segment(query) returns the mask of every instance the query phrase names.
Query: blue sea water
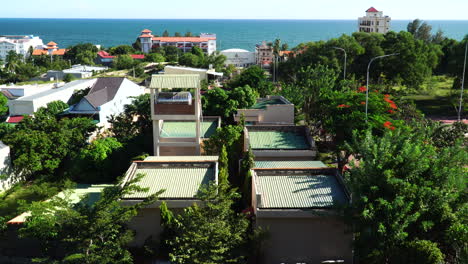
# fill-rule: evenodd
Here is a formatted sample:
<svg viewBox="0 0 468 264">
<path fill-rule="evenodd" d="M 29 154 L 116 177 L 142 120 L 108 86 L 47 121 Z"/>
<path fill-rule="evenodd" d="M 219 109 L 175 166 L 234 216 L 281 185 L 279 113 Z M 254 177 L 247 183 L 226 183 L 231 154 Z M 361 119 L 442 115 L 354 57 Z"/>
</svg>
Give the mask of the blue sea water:
<svg viewBox="0 0 468 264">
<path fill-rule="evenodd" d="M 27 34 L 40 36 L 45 42 L 54 41 L 58 43 L 60 47 L 67 47 L 78 43 L 89 42 L 107 47 L 123 44 L 130 44 L 134 42 L 141 30 L 147 28 L 153 31 L 153 34 L 160 34 L 167 29 L 170 33 L 190 31 L 195 34 L 202 32 L 207 33 L 216 33 L 218 38 L 218 50 L 233 48 L 239 48 L 253 50 L 256 44 L 264 40 L 272 41 L 277 38 L 293 47 L 303 42 L 326 40 L 345 34 L 351 34 L 357 30 L 357 20 L 211 20 L 201 19 L 197 20 L 153 19 L 35 19 L 13 18 L 0 18 L 0 35 Z M 439 21 L 427 21 L 435 30 L 442 29 L 447 37 L 460 40 L 468 33 L 468 20 L 460 21 Z M 393 20 L 390 28 L 394 31 L 405 30 L 409 21 L 399 20 Z"/>
</svg>

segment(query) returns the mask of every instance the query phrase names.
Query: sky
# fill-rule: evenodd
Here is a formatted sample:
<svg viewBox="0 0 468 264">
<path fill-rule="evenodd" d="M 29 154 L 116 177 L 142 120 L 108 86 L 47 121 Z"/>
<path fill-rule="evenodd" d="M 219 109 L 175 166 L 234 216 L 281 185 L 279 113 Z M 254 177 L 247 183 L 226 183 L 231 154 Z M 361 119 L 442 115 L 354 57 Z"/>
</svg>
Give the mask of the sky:
<svg viewBox="0 0 468 264">
<path fill-rule="evenodd" d="M 135 0 L 129 1 L 125 0 L 48 0 L 44 2 L 33 0 L 18 0 L 5 2 L 0 9 L 0 18 L 119 18 L 126 19 L 135 18 L 158 19 L 354 19 L 363 15 L 366 9 L 373 6 L 380 11 L 396 20 L 403 20 L 419 18 L 426 20 L 468 20 L 468 0 L 338 0 L 189 0 Z"/>
</svg>

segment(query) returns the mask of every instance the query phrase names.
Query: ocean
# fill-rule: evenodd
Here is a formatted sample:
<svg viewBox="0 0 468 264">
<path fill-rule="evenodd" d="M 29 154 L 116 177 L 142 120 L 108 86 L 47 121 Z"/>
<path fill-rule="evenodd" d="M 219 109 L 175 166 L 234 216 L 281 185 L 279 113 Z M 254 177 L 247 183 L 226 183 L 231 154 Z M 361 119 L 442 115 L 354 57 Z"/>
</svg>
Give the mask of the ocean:
<svg viewBox="0 0 468 264">
<path fill-rule="evenodd" d="M 277 38 L 281 39 L 282 43 L 287 43 L 291 48 L 303 42 L 326 40 L 355 32 L 357 28 L 357 20 L 224 20 L 192 19 L 188 20 L 172 19 L 35 19 L 13 18 L 0 18 L 0 35 L 14 35 L 19 34 L 36 35 L 42 38 L 45 43 L 52 41 L 58 43 L 59 47 L 66 47 L 79 43 L 89 42 L 106 47 L 133 43 L 138 36 L 141 30 L 148 28 L 155 34 L 161 35 L 164 30 L 168 30 L 171 35 L 177 32 L 184 33 L 189 31 L 196 35 L 200 33 L 217 33 L 218 50 L 233 48 L 239 48 L 253 51 L 256 44 L 264 40 L 271 41 Z M 460 21 L 427 21 L 435 30 L 442 29 L 447 37 L 460 40 L 468 33 L 468 20 Z M 406 26 L 411 21 L 399 20 L 393 20 L 391 26 L 392 31 L 406 30 Z"/>
</svg>

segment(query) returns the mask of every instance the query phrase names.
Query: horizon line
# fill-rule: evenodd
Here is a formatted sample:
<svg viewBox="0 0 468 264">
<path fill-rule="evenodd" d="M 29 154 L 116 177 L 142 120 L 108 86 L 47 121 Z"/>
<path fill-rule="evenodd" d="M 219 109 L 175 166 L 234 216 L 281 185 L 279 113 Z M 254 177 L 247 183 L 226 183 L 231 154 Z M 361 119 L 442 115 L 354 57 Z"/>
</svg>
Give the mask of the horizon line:
<svg viewBox="0 0 468 264">
<path fill-rule="evenodd" d="M 357 21 L 357 19 L 347 19 L 325 18 L 108 18 L 88 17 L 90 18 L 84 17 L 78 17 L 74 18 L 66 17 L 67 18 L 58 17 L 52 18 L 54 17 L 0 17 L 0 19 L 55 19 L 72 20 L 76 19 L 85 20 L 94 20 L 92 19 L 99 20 L 293 20 L 291 21 L 298 20 L 296 21 L 303 20 L 310 20 L 321 21 L 325 20 L 344 21 Z M 422 19 L 418 18 L 410 19 L 393 19 L 392 17 L 392 21 L 412 21 L 418 19 L 425 21 L 468 21 L 468 19 Z"/>
</svg>

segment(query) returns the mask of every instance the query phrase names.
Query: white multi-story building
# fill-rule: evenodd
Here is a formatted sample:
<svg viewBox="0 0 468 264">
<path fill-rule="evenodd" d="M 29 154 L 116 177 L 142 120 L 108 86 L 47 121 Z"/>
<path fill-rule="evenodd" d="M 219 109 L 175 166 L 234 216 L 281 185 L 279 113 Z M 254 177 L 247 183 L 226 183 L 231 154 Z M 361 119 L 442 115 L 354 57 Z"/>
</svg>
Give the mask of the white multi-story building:
<svg viewBox="0 0 468 264">
<path fill-rule="evenodd" d="M 34 49 L 39 48 L 43 46 L 43 41 L 39 37 L 31 35 L 24 36 L 24 35 L 5 35 L 0 37 L 0 58 L 4 61 L 9 51 L 13 51 L 18 54 L 20 54 L 24 56 L 28 56 L 28 52 L 31 47 Z"/>
<path fill-rule="evenodd" d="M 366 16 L 358 18 L 358 31 L 361 32 L 376 33 L 380 33 L 384 34 L 390 31 L 390 24 L 391 18 L 388 16 L 384 16 L 382 11 L 379 11 L 373 7 L 370 7 L 366 12 Z"/>
<path fill-rule="evenodd" d="M 197 46 L 201 48 L 205 53 L 210 54 L 216 51 L 216 34 L 210 34 L 202 33 L 197 37 L 159 37 L 153 36 L 151 30 L 146 29 L 142 31 L 140 36 L 141 48 L 144 53 L 150 53 L 152 48 L 162 47 L 169 46 L 174 46 L 178 48 L 184 52 L 190 52 L 193 46 Z"/>
<path fill-rule="evenodd" d="M 262 67 L 263 68 L 270 68 L 270 67 L 273 62 L 273 46 L 266 43 L 268 42 L 264 41 L 259 45 L 257 43 L 255 52 L 256 56 L 256 64 Z"/>
</svg>

